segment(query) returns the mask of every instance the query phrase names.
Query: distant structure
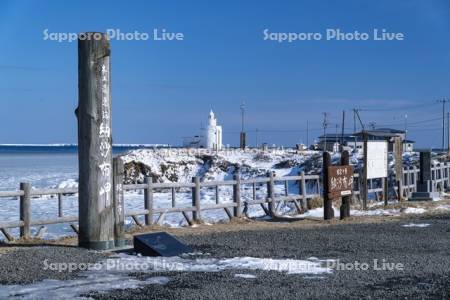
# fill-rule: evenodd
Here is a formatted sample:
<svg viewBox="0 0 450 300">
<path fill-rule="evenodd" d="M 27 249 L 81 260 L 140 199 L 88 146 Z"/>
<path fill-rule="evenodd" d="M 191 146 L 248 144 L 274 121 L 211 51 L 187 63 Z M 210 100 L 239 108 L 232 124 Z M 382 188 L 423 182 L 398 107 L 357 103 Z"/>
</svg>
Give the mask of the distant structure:
<svg viewBox="0 0 450 300">
<path fill-rule="evenodd" d="M 208 122 L 205 135 L 206 136 L 205 141 L 204 148 L 210 149 L 219 150 L 222 148 L 222 127 L 218 125 L 217 126 L 217 121 L 214 114 L 212 110 L 211 110 L 209 115 Z"/>
<path fill-rule="evenodd" d="M 342 142 L 344 147 L 348 147 L 348 149 L 353 150 L 362 150 L 364 142 L 362 136 L 362 131 L 357 133 L 349 134 L 328 134 L 319 136 L 318 139 L 319 139 L 318 146 L 321 150 L 326 146 L 326 150 L 336 152 Z M 365 131 L 370 140 L 388 140 L 388 151 L 393 152 L 394 137 L 401 137 L 403 144 L 403 152 L 409 152 L 413 151 L 414 144 L 415 142 L 410 140 L 406 140 L 406 133 L 404 130 L 400 130 L 388 128 L 379 128 Z"/>
<path fill-rule="evenodd" d="M 215 150 L 221 150 L 223 145 L 222 144 L 222 126 L 217 124 L 217 120 L 213 111 L 211 110 L 209 114 L 207 126 L 204 129 L 203 127 L 201 135 L 196 135 L 192 137 L 187 137 L 183 139 L 183 147 L 192 148 L 203 148 Z"/>
</svg>

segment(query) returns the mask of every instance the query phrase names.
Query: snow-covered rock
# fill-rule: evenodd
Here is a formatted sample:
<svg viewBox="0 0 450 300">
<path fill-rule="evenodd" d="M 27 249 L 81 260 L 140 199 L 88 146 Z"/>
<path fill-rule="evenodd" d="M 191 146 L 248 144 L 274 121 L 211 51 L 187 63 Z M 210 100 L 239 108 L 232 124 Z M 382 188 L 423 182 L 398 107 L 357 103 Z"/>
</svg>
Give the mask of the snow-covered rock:
<svg viewBox="0 0 450 300">
<path fill-rule="evenodd" d="M 159 182 L 190 182 L 194 176 L 199 176 L 204 180 L 226 180 L 231 179 L 237 168 L 240 168 L 241 172 L 243 178 L 249 178 L 263 176 L 269 171 L 274 171 L 277 176 L 297 175 L 303 168 L 310 170 L 316 167 L 317 164 L 312 161 L 321 156 L 319 152 L 312 151 L 302 152 L 298 152 L 294 150 L 280 150 L 266 151 L 253 149 L 244 151 L 235 149 L 227 149 L 219 151 L 212 151 L 201 149 L 143 149 L 129 152 L 122 157 L 125 164 L 125 177 L 127 183 L 136 182 L 142 182 L 145 176 L 151 176 Z"/>
</svg>

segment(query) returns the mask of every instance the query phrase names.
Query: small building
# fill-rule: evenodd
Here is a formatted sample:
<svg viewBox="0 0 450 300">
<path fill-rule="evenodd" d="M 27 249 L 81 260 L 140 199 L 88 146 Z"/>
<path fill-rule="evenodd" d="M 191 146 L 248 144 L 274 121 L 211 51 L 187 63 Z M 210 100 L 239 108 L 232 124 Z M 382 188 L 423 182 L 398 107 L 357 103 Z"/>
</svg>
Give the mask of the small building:
<svg viewBox="0 0 450 300">
<path fill-rule="evenodd" d="M 331 134 L 326 134 L 318 137 L 318 149 L 323 150 L 326 146 L 326 151 L 335 152 L 341 145 L 349 147 L 352 149 L 362 149 L 363 145 L 362 140 L 358 137 L 351 134 L 339 134 L 329 133 Z"/>
<path fill-rule="evenodd" d="M 199 135 L 194 135 L 196 136 L 188 137 L 184 137 L 183 140 L 183 147 L 188 148 L 203 148 L 202 144 L 204 137 Z"/>
<path fill-rule="evenodd" d="M 403 141 L 403 152 L 412 152 L 414 148 L 414 145 L 415 141 L 410 140 L 407 140 Z"/>
<path fill-rule="evenodd" d="M 363 132 L 360 132 L 352 134 L 336 134 L 332 133 L 319 136 L 319 140 L 318 145 L 320 150 L 323 150 L 326 146 L 326 151 L 335 152 L 341 145 L 349 148 L 353 150 L 363 149 L 364 142 L 363 139 Z M 405 140 L 406 135 L 405 131 L 401 130 L 386 128 L 378 128 L 380 129 L 366 130 L 365 132 L 368 136 L 369 140 L 386 140 L 389 142 L 388 147 L 388 151 L 393 152 L 394 137 L 399 137 L 403 140 L 403 152 L 412 152 L 414 147 L 414 141 L 410 140 Z"/>
<path fill-rule="evenodd" d="M 413 147 L 415 142 L 411 140 L 405 140 L 406 136 L 406 131 L 402 130 L 387 128 L 377 128 L 379 129 L 368 130 L 359 132 L 354 135 L 358 136 L 361 140 L 363 138 L 363 134 L 367 135 L 369 140 L 384 140 L 388 141 L 388 152 L 392 152 L 394 148 L 394 137 L 400 137 L 402 141 L 403 145 L 403 152 L 412 152 L 414 147 Z"/>
</svg>

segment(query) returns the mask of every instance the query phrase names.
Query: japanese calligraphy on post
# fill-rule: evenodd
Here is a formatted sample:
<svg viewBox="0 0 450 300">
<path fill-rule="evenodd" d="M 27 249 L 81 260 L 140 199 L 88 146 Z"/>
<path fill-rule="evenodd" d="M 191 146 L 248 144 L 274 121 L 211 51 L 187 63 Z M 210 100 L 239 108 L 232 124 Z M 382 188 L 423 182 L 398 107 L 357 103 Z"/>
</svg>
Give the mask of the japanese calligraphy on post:
<svg viewBox="0 0 450 300">
<path fill-rule="evenodd" d="M 328 169 L 328 192 L 330 198 L 337 198 L 348 195 L 352 194 L 353 186 L 353 168 L 350 166 L 329 166 Z"/>
</svg>

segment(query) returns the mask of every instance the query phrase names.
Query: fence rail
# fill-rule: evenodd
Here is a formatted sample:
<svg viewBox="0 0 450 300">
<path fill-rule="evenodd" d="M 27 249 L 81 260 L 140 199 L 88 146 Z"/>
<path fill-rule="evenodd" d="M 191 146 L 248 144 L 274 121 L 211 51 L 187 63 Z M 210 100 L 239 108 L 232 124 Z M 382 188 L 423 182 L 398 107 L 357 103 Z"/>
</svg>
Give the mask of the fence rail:
<svg viewBox="0 0 450 300">
<path fill-rule="evenodd" d="M 320 185 L 321 177 L 317 175 L 306 175 L 302 172 L 297 176 L 274 177 L 272 172 L 265 177 L 242 179 L 238 174 L 232 180 L 218 181 L 210 181 L 200 182 L 200 177 L 195 177 L 191 183 L 155 183 L 150 177 L 145 178 L 145 182 L 140 184 L 124 184 L 121 192 L 142 190 L 144 195 L 143 209 L 130 210 L 125 212 L 125 217 L 131 217 L 138 226 L 161 224 L 168 213 L 181 213 L 186 221 L 191 225 L 201 220 L 202 212 L 208 210 L 223 209 L 229 218 L 239 217 L 243 214 L 247 214 L 250 206 L 259 205 L 266 214 L 276 213 L 279 205 L 284 202 L 292 203 L 300 214 L 308 209 L 308 200 L 321 195 Z M 20 190 L 12 191 L 0 191 L 0 198 L 19 198 L 19 220 L 15 221 L 0 222 L 0 230 L 9 241 L 13 239 L 8 230 L 12 228 L 20 228 L 20 238 L 30 238 L 30 227 L 64 223 L 74 223 L 78 222 L 78 216 L 64 216 L 63 212 L 64 200 L 66 196 L 78 193 L 78 188 L 37 189 L 33 189 L 29 183 L 20 183 Z M 46 195 L 55 195 L 58 202 L 58 214 L 57 218 L 39 219 L 31 219 L 31 202 L 37 198 Z M 442 190 L 450 186 L 450 165 L 446 162 L 431 167 L 433 189 Z M 419 177 L 420 170 L 416 167 L 405 167 L 403 173 L 403 189 L 402 193 L 406 198 L 413 192 L 417 190 L 416 184 Z M 154 203 L 154 192 L 164 190 L 169 190 L 171 195 L 170 199 L 171 205 L 166 208 L 155 208 Z M 177 206 L 176 196 L 180 189 L 191 189 L 192 204 L 188 206 Z M 203 204 L 200 191 L 202 188 L 215 189 L 215 204 Z M 221 202 L 220 192 L 220 187 L 233 187 L 232 201 Z M 370 179 L 368 183 L 368 193 L 374 193 L 378 198 L 380 193 L 384 193 L 384 187 L 374 185 L 375 180 Z M 356 173 L 354 177 L 354 197 L 359 197 L 362 185 L 361 177 Z M 289 194 L 289 184 L 292 180 L 298 188 L 295 194 Z M 251 191 L 251 197 L 246 196 L 241 194 L 243 187 Z M 281 184 L 285 186 L 279 190 L 284 194 L 276 193 L 275 187 Z M 139 221 L 138 216 L 144 216 L 144 225 Z M 258 192 L 264 191 L 265 186 L 263 197 L 258 197 Z M 71 224 L 72 229 L 77 232 L 77 226 Z M 4 199 L 1 201 L 6 201 L 14 199 Z M 397 187 L 393 188 L 397 192 Z"/>
</svg>

